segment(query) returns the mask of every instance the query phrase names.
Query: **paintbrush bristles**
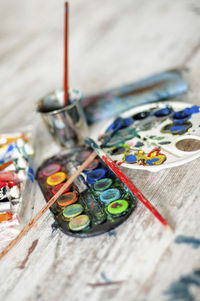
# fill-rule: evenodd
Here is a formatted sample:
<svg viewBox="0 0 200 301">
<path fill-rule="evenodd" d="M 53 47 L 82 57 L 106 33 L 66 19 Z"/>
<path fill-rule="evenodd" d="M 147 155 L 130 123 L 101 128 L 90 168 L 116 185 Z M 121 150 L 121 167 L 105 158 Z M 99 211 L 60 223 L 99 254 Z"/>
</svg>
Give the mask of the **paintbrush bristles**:
<svg viewBox="0 0 200 301">
<path fill-rule="evenodd" d="M 65 17 L 64 34 L 64 105 L 67 105 L 68 103 L 68 68 L 69 70 L 68 61 L 68 26 L 69 6 L 68 2 L 65 2 Z"/>
<path fill-rule="evenodd" d="M 84 162 L 78 169 L 67 181 L 61 188 L 49 201 L 39 212 L 28 224 L 28 225 L 24 227 L 24 228 L 18 235 L 0 254 L 0 259 L 2 259 L 17 242 L 21 239 L 23 235 L 29 231 L 30 229 L 39 219 L 56 201 L 66 188 L 70 186 L 73 182 L 88 165 L 94 160 L 97 155 L 96 152 L 93 152 Z"/>
</svg>

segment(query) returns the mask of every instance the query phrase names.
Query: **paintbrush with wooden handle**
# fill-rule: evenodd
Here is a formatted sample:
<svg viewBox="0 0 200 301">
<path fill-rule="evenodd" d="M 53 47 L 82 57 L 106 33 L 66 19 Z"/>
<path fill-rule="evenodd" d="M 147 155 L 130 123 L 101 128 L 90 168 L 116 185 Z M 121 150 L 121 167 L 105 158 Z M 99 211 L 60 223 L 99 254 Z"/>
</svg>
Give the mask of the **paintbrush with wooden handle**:
<svg viewBox="0 0 200 301">
<path fill-rule="evenodd" d="M 77 170 L 67 181 L 61 188 L 48 202 L 36 215 L 22 230 L 14 240 L 10 242 L 8 246 L 0 253 L 0 259 L 1 259 L 8 253 L 11 248 L 15 246 L 15 245 L 31 228 L 47 210 L 56 202 L 59 197 L 66 189 L 66 188 L 70 186 L 73 182 L 88 165 L 94 160 L 97 155 L 96 151 L 90 154 L 90 155 L 84 162 Z"/>
</svg>

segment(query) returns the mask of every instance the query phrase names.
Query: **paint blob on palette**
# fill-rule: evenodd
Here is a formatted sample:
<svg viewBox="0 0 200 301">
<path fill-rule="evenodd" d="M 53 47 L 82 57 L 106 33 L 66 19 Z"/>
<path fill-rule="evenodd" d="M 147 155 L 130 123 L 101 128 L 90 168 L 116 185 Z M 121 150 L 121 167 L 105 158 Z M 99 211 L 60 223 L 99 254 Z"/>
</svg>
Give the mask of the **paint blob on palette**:
<svg viewBox="0 0 200 301">
<path fill-rule="evenodd" d="M 73 183 L 69 188 L 64 191 L 62 195 L 58 198 L 57 202 L 52 205 L 51 209 L 55 221 L 56 227 L 60 228 L 66 234 L 77 237 L 86 237 L 98 235 L 106 232 L 112 230 L 127 219 L 135 208 L 136 204 L 135 196 L 108 167 L 100 158 L 96 158 Z M 78 168 L 92 152 L 89 148 L 81 147 L 63 151 L 55 156 L 45 161 L 38 169 L 36 177 L 47 202 L 62 186 L 67 180 Z"/>
<path fill-rule="evenodd" d="M 140 106 L 126 112 L 107 124 L 98 139 L 105 152 L 118 164 L 128 168 L 137 169 L 143 169 L 151 171 L 157 171 L 166 168 L 174 167 L 192 161 L 200 156 L 200 107 L 182 102 L 166 101 Z"/>
</svg>

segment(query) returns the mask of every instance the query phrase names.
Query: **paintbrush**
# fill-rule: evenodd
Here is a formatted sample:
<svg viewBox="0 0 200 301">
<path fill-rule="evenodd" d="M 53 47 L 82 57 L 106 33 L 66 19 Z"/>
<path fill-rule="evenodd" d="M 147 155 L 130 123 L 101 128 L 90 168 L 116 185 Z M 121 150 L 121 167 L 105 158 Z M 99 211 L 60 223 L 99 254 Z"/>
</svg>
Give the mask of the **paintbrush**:
<svg viewBox="0 0 200 301">
<path fill-rule="evenodd" d="M 68 2 L 65 2 L 65 22 L 64 31 L 65 29 L 64 38 L 64 105 L 67 105 L 68 103 L 68 68 L 69 70 L 68 65 L 68 23 L 69 7 Z"/>
<path fill-rule="evenodd" d="M 90 155 L 84 162 L 77 170 L 67 181 L 61 188 L 36 215 L 22 230 L 14 240 L 10 242 L 8 246 L 0 253 L 0 259 L 2 259 L 9 251 L 31 228 L 47 210 L 56 202 L 59 197 L 69 185 L 70 186 L 73 182 L 88 165 L 94 160 L 97 155 L 97 153 L 96 152 L 92 152 Z"/>
<path fill-rule="evenodd" d="M 97 154 L 105 163 L 116 175 L 130 190 L 144 205 L 163 225 L 167 227 L 171 230 L 173 230 L 171 226 L 169 224 L 160 214 L 155 208 L 146 198 L 140 191 L 129 179 L 113 161 L 105 153 L 92 139 L 89 138 L 84 141 L 97 153 Z"/>
</svg>

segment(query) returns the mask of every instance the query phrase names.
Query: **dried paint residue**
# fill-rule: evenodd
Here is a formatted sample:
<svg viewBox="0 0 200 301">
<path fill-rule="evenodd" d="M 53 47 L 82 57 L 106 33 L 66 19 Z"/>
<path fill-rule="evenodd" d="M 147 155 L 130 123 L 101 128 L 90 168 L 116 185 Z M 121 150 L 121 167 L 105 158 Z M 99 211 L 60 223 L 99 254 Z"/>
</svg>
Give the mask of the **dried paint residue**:
<svg viewBox="0 0 200 301">
<path fill-rule="evenodd" d="M 190 289 L 191 286 L 195 286 L 199 288 L 200 288 L 200 270 L 195 270 L 195 271 L 185 276 L 180 277 L 180 279 L 179 280 L 172 283 L 169 288 L 165 291 L 164 290 L 164 295 L 168 295 L 168 299 L 166 300 L 172 301 L 176 300 L 187 301 L 193 301 L 197 300 Z"/>
<path fill-rule="evenodd" d="M 176 237 L 175 242 L 178 244 L 188 244 L 192 245 L 193 249 L 194 247 L 195 249 L 200 247 L 200 239 L 195 238 L 193 237 L 180 235 Z"/>
<path fill-rule="evenodd" d="M 28 253 L 24 260 L 23 260 L 19 266 L 17 266 L 17 268 L 22 269 L 24 269 L 27 262 L 29 258 L 29 257 L 36 247 L 38 243 L 38 239 L 34 240 L 30 248 L 28 249 Z"/>
</svg>

